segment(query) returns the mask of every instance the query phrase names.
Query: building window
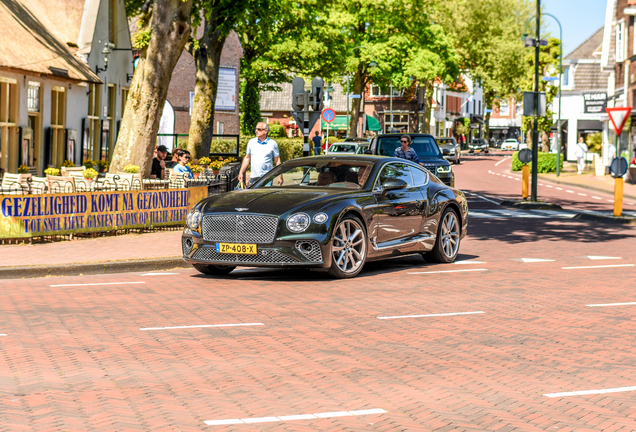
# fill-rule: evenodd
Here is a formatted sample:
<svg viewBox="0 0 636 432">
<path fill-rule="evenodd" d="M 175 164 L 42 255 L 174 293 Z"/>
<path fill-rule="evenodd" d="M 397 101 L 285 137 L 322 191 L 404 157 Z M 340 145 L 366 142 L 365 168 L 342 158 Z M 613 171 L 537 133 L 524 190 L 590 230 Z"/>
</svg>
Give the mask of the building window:
<svg viewBox="0 0 636 432">
<path fill-rule="evenodd" d="M 563 71 L 561 77 L 561 83 L 562 87 L 564 87 L 569 86 L 570 80 L 570 73 L 571 67 L 569 66 L 563 66 Z"/>
<path fill-rule="evenodd" d="M 500 107 L 500 115 L 501 117 L 505 117 L 509 116 L 509 107 L 507 102 L 501 102 Z"/>
<path fill-rule="evenodd" d="M 127 101 L 129 89 L 125 88 L 122 87 L 121 93 L 122 97 L 121 104 L 121 117 L 123 118 Z"/>
<path fill-rule="evenodd" d="M 391 114 L 385 114 L 385 132 L 388 133 L 396 132 L 399 133 L 409 133 L 409 114 L 399 114 L 393 113 L 393 127 L 391 130 Z"/>
<path fill-rule="evenodd" d="M 85 121 L 84 121 L 82 149 L 82 162 L 89 159 L 94 160 L 100 159 L 99 155 L 100 151 L 99 147 L 95 144 L 100 142 L 100 117 L 101 95 L 101 85 L 97 84 L 89 84 L 88 103 L 88 115 Z"/>
<path fill-rule="evenodd" d="M 625 41 L 625 21 L 621 19 L 616 25 L 616 62 L 623 62 L 625 59 L 626 46 Z"/>
<path fill-rule="evenodd" d="M 372 85 L 371 90 L 371 96 L 376 97 L 391 97 L 391 86 L 381 87 L 377 85 Z M 403 95 L 404 89 L 401 89 L 393 87 L 392 89 L 393 93 L 393 97 L 400 97 Z"/>
<path fill-rule="evenodd" d="M 51 125 L 49 141 L 49 163 L 57 167 L 61 166 L 66 158 L 65 131 L 66 97 L 65 87 L 53 86 L 51 94 Z"/>
<path fill-rule="evenodd" d="M 27 95 L 27 106 L 29 112 L 40 112 L 40 82 L 29 82 L 28 86 Z"/>
<path fill-rule="evenodd" d="M 220 135 L 224 135 L 224 122 L 217 122 L 217 134 Z"/>
<path fill-rule="evenodd" d="M 17 140 L 17 128 L 19 107 L 18 104 L 18 91 L 17 80 L 13 79 L 0 77 L 0 169 L 6 171 L 17 172 L 18 163 Z"/>
<path fill-rule="evenodd" d="M 480 99 L 478 106 L 479 106 L 479 110 L 478 114 L 481 115 L 483 114 L 482 107 L 482 102 Z"/>
</svg>

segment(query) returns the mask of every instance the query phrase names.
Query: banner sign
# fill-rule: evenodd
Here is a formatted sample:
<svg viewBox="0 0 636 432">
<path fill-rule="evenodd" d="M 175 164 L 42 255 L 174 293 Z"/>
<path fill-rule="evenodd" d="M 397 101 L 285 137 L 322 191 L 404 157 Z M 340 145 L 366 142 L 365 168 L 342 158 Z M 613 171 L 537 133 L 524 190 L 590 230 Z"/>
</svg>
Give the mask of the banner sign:
<svg viewBox="0 0 636 432">
<path fill-rule="evenodd" d="M 219 68 L 217 95 L 215 102 L 215 110 L 230 111 L 236 111 L 236 91 L 237 73 L 236 69 L 228 68 Z"/>
<path fill-rule="evenodd" d="M 595 92 L 593 93 L 583 93 L 584 103 L 584 113 L 603 113 L 607 105 L 607 92 Z"/>
<path fill-rule="evenodd" d="M 0 237 L 5 238 L 22 238 L 108 231 L 184 224 L 188 212 L 197 202 L 208 196 L 207 186 L 184 189 L 94 192 L 61 194 L 19 195 L 0 196 Z"/>
</svg>

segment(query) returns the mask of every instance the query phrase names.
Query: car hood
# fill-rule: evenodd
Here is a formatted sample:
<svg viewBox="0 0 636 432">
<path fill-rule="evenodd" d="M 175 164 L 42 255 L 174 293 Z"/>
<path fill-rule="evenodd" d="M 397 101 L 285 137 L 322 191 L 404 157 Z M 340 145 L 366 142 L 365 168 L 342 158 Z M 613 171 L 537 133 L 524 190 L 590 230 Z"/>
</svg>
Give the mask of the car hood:
<svg viewBox="0 0 636 432">
<path fill-rule="evenodd" d="M 339 188 L 311 190 L 280 189 L 276 188 L 269 188 L 265 189 L 249 189 L 231 192 L 207 198 L 202 208 L 203 212 L 236 212 L 238 207 L 245 210 L 241 210 L 250 213 L 259 213 L 276 215 L 280 215 L 292 210 L 306 206 L 316 201 L 325 200 L 337 195 L 350 192 L 352 193 L 359 192 L 359 190 L 350 190 Z"/>
<path fill-rule="evenodd" d="M 450 150 L 455 149 L 455 145 L 451 144 L 440 144 L 439 147 L 442 150 Z"/>
</svg>

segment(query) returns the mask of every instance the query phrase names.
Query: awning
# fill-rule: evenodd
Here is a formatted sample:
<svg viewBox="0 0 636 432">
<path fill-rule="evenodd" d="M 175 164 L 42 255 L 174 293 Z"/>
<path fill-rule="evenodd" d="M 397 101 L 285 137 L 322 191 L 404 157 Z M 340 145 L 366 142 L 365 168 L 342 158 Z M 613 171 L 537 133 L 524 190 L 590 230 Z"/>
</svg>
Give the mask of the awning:
<svg viewBox="0 0 636 432">
<path fill-rule="evenodd" d="M 347 130 L 347 116 L 345 115 L 337 115 L 335 119 L 330 123 L 328 123 L 321 119 L 321 130 L 326 130 L 328 126 L 326 125 L 329 125 L 330 130 Z"/>
<path fill-rule="evenodd" d="M 381 125 L 379 120 L 372 116 L 368 115 L 366 116 L 367 122 L 367 130 L 370 131 L 380 131 L 382 130 Z"/>
<path fill-rule="evenodd" d="M 577 128 L 579 131 L 581 130 L 598 131 L 602 131 L 602 124 L 600 120 L 578 120 L 577 123 Z"/>
</svg>

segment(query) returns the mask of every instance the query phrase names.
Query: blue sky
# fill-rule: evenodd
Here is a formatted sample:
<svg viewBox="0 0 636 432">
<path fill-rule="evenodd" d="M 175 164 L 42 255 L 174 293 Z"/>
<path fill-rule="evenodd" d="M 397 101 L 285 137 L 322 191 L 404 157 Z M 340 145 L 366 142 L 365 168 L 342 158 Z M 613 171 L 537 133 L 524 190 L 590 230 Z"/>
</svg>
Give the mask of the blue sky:
<svg viewBox="0 0 636 432">
<path fill-rule="evenodd" d="M 604 25 L 606 4 L 606 0 L 542 0 L 541 4 L 544 12 L 551 13 L 557 17 L 563 27 L 563 41 L 564 45 L 563 54 L 565 56 L 588 38 L 597 30 Z M 553 18 L 549 17 L 544 17 L 544 23 L 547 24 L 547 29 L 555 37 L 559 38 L 559 28 Z"/>
</svg>

